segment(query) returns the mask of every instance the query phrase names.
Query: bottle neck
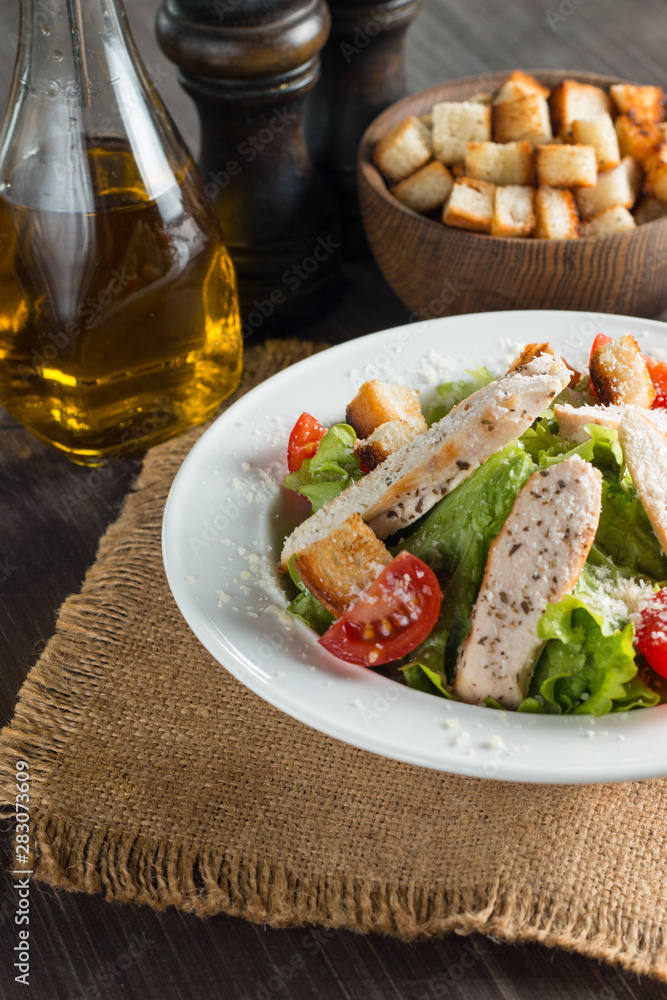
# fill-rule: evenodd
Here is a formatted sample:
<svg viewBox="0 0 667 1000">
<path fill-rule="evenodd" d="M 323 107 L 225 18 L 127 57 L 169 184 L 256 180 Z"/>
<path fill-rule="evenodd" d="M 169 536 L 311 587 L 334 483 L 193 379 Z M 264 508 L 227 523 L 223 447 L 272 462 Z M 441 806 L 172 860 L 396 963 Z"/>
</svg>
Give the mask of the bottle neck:
<svg viewBox="0 0 667 1000">
<path fill-rule="evenodd" d="M 124 9 L 119 0 L 21 0 L 20 23 L 16 70 L 17 82 L 35 87 L 48 98 L 64 97 L 68 103 L 89 105 L 93 97 L 108 84 L 108 66 L 125 50 L 131 53 L 130 60 L 136 56 Z"/>
<path fill-rule="evenodd" d="M 21 0 L 21 16 L 16 66 L 6 117 L 0 138 L 0 186 L 13 176 L 13 197 L 25 205 L 26 187 L 30 192 L 50 190 L 51 205 L 77 202 L 80 210 L 90 202 L 90 178 L 86 161 L 91 147 L 126 149 L 137 164 L 139 201 L 159 197 L 187 167 L 188 159 L 176 130 L 153 87 L 133 41 L 121 0 Z M 38 157 L 33 152 L 29 172 L 20 168 L 29 150 L 40 150 Z"/>
</svg>

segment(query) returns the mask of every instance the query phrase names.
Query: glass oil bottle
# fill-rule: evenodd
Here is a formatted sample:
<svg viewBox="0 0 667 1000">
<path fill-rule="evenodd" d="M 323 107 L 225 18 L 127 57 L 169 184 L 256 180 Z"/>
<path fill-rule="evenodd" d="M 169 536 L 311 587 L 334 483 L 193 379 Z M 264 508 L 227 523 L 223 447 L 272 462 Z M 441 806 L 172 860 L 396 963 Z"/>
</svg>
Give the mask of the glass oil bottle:
<svg viewBox="0 0 667 1000">
<path fill-rule="evenodd" d="M 233 266 L 198 170 L 152 85 L 136 50 L 120 0 L 22 0 L 18 55 L 10 101 L 0 139 L 0 403 L 30 431 L 80 464 L 92 465 L 143 449 L 208 419 L 239 383 L 242 360 L 242 339 Z"/>
</svg>

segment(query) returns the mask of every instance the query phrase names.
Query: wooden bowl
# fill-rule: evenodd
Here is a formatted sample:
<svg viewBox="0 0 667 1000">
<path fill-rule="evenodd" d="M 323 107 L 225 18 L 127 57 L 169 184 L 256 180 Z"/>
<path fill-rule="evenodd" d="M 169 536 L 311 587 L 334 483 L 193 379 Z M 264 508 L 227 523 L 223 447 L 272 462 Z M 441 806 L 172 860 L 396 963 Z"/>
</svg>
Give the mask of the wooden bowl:
<svg viewBox="0 0 667 1000">
<path fill-rule="evenodd" d="M 505 71 L 451 81 L 407 97 L 388 108 L 370 124 L 361 141 L 358 164 L 358 189 L 363 222 L 370 247 L 388 284 L 417 318 L 427 318 L 471 312 L 513 309 L 571 309 L 652 317 L 667 309 L 667 218 L 643 225 L 634 230 L 597 239 L 555 240 L 496 237 L 452 228 L 408 209 L 392 196 L 371 158 L 375 143 L 406 116 L 427 114 L 436 102 L 463 100 L 482 90 L 493 91 L 509 74 Z M 567 77 L 606 88 L 620 79 L 595 74 L 529 70 L 550 89 Z"/>
</svg>

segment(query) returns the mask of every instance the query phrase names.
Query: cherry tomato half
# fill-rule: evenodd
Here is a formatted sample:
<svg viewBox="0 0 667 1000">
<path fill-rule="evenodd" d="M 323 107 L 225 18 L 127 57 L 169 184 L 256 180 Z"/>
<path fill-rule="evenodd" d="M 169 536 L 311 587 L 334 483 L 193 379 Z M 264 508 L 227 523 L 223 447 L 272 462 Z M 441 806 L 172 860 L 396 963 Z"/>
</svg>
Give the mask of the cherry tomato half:
<svg viewBox="0 0 667 1000">
<path fill-rule="evenodd" d="M 663 588 L 651 599 L 641 613 L 641 618 L 636 630 L 635 642 L 639 651 L 645 658 L 654 671 L 663 677 L 667 679 L 667 588 Z"/>
<path fill-rule="evenodd" d="M 439 583 L 434 573 L 422 560 L 407 552 L 402 552 L 389 564 L 340 619 L 334 623 L 320 639 L 321 645 L 334 655 L 348 662 L 373 667 L 399 659 L 415 649 L 431 632 L 438 618 L 442 599 Z"/>
<path fill-rule="evenodd" d="M 667 408 L 667 362 L 660 361 L 652 357 L 644 355 L 644 360 L 652 380 L 656 393 L 656 397 L 652 408 Z"/>
<path fill-rule="evenodd" d="M 294 472 L 299 470 L 304 460 L 312 457 L 316 452 L 320 442 L 327 432 L 326 428 L 314 417 L 305 411 L 299 417 L 289 437 L 287 458 L 289 471 Z"/>
</svg>

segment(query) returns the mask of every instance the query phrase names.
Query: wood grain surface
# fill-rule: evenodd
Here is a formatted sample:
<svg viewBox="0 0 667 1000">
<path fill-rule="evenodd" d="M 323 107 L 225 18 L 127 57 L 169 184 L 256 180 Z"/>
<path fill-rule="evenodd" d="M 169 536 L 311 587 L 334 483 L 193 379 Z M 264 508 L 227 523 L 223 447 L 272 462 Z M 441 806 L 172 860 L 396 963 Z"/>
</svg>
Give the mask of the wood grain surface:
<svg viewBox="0 0 667 1000">
<path fill-rule="evenodd" d="M 83 997 L 143 1000 L 269 1000 L 275 996 L 287 1000 L 493 1000 L 623 1000 L 667 997 L 665 984 L 635 978 L 574 955 L 551 952 L 537 945 L 515 947 L 481 938 L 455 937 L 408 945 L 390 939 L 308 928 L 276 931 L 224 916 L 205 921 L 173 910 L 159 914 L 143 907 L 106 904 L 101 898 L 66 894 L 33 884 L 31 899 L 31 984 L 28 990 L 14 982 L 15 899 L 7 869 L 10 842 L 6 831 L 0 842 L 0 999 L 30 996 L 35 1000 L 78 1000 Z M 78 589 L 87 566 L 93 561 L 99 535 L 115 516 L 140 462 L 129 458 L 107 478 L 73 466 L 32 439 L 6 415 L 0 421 L 0 723 L 9 720 L 20 683 L 54 629 L 58 607 L 66 595 Z M 577 0 L 516 0 L 511 5 L 485 0 L 424 0 L 422 12 L 410 32 L 407 49 L 408 84 L 411 92 L 459 76 L 527 65 L 600 72 L 656 83 L 666 83 L 667 20 L 661 0 Z M 407 314 L 369 261 L 347 266 L 348 292 L 332 316 L 303 335 L 338 341 L 403 322 Z M 159 0 L 127 0 L 128 13 L 149 71 L 191 146 L 198 146 L 196 115 L 154 39 L 153 22 Z M 0 104 L 8 93 L 17 29 L 17 0 L 0 0 Z"/>
</svg>

